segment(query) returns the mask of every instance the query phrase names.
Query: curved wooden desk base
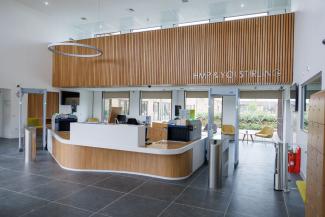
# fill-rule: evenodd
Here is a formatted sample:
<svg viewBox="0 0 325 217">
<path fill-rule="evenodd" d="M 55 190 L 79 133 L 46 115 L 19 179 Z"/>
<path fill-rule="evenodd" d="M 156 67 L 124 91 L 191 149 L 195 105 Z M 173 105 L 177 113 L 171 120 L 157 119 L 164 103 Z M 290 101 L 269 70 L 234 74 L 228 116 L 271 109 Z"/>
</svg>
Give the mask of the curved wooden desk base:
<svg viewBox="0 0 325 217">
<path fill-rule="evenodd" d="M 61 143 L 52 136 L 52 154 L 60 166 L 66 169 L 86 171 L 106 171 L 132 173 L 158 177 L 166 179 L 182 179 L 186 178 L 192 174 L 192 149 L 189 150 L 181 154 L 175 155 L 165 155 L 141 153 L 137 152 L 132 152 L 86 146 L 74 145 Z"/>
</svg>

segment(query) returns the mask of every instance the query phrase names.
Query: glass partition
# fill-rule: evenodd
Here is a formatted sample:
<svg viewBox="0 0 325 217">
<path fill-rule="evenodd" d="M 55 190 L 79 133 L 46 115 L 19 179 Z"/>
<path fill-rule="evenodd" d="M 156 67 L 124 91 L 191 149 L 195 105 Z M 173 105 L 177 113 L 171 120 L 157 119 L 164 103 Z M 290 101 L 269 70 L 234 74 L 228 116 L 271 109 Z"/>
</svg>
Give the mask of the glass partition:
<svg viewBox="0 0 325 217">
<path fill-rule="evenodd" d="M 126 115 L 129 114 L 129 106 L 130 96 L 130 92 L 103 92 L 103 116 L 105 121 L 107 121 L 112 107 L 120 107 L 122 108 L 121 113 Z"/>
<path fill-rule="evenodd" d="M 172 115 L 172 107 L 171 109 L 172 103 L 172 92 L 170 91 L 142 91 L 141 94 L 140 104 L 141 108 L 140 115 L 147 116 L 151 116 L 151 120 L 154 121 L 168 121 L 171 119 Z"/>
</svg>

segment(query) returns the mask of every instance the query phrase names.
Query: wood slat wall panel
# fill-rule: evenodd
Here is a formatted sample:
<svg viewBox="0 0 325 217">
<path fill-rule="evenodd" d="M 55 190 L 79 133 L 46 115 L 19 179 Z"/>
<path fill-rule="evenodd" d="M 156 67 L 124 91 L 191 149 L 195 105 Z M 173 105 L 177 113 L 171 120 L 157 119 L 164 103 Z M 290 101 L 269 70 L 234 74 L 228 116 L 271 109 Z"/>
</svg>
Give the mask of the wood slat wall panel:
<svg viewBox="0 0 325 217">
<path fill-rule="evenodd" d="M 222 85 L 233 84 L 288 84 L 292 82 L 293 65 L 294 13 L 257 18 L 168 29 L 146 32 L 134 33 L 81 40 L 77 42 L 96 46 L 105 52 L 100 58 L 82 58 L 66 57 L 58 55 L 53 55 L 53 86 L 58 87 L 109 87 L 155 85 L 211 85 L 218 84 Z M 261 72 L 278 70 L 281 72 L 280 76 L 257 76 L 241 77 L 239 71 L 251 71 L 252 69 Z M 217 72 L 219 76 L 211 76 L 205 79 L 199 79 L 193 75 L 197 73 L 210 73 Z M 59 48 L 69 52 L 87 52 L 82 48 Z M 225 76 L 232 71 L 236 76 Z"/>
</svg>

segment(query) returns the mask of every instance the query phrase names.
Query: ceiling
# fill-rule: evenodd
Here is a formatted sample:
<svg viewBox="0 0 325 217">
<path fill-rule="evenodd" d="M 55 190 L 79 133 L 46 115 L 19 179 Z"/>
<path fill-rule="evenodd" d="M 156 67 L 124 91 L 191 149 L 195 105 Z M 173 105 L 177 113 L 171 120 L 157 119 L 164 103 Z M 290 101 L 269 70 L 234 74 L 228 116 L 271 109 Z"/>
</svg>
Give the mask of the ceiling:
<svg viewBox="0 0 325 217">
<path fill-rule="evenodd" d="M 277 13 L 282 13 L 286 10 L 290 10 L 290 0 L 186 0 L 189 2 L 182 2 L 185 0 L 15 0 L 29 7 L 30 7 L 47 15 L 60 25 L 68 25 L 75 38 L 83 38 L 90 37 L 94 34 L 120 31 L 124 33 L 128 32 L 132 29 L 160 26 L 164 28 L 171 27 L 175 24 L 203 20 L 219 21 L 226 17 L 264 12 Z M 81 20 L 83 16 L 87 20 Z"/>
</svg>

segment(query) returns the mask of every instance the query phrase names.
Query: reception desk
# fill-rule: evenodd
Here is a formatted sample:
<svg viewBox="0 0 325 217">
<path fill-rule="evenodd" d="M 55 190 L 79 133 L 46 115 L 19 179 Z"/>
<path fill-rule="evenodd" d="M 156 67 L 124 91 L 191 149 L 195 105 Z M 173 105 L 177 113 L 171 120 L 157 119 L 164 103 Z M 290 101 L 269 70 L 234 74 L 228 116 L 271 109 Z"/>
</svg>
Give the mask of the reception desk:
<svg viewBox="0 0 325 217">
<path fill-rule="evenodd" d="M 205 157 L 205 150 L 206 136 L 198 140 L 189 142 L 167 141 L 160 141 L 146 146 L 144 144 L 145 126 L 123 125 L 91 124 L 81 123 L 75 123 L 71 125 L 71 132 L 57 132 L 52 130 L 48 130 L 48 150 L 60 166 L 65 169 L 79 171 L 88 171 L 111 172 L 137 174 L 165 179 L 176 180 L 184 179 L 188 177 L 204 163 Z"/>
</svg>

